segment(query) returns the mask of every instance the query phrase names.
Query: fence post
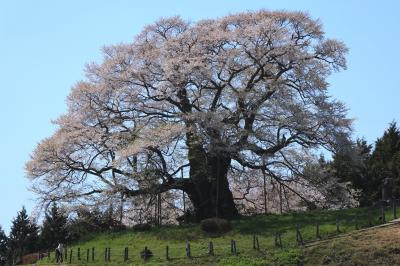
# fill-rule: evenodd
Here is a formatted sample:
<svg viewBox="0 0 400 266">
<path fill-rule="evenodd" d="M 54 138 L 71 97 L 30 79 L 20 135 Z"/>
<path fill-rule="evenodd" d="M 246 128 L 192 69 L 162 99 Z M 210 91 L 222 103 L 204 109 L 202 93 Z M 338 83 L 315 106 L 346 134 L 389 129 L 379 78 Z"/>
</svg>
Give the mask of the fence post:
<svg viewBox="0 0 400 266">
<path fill-rule="evenodd" d="M 130 248 L 126 247 L 126 261 L 130 260 L 129 259 L 129 249 Z"/>
<path fill-rule="evenodd" d="M 208 254 L 214 256 L 214 250 L 213 243 L 211 240 L 209 243 L 209 250 Z"/>
<path fill-rule="evenodd" d="M 257 236 L 256 237 L 256 247 L 258 251 L 260 249 L 259 244 L 259 240 Z"/>
<path fill-rule="evenodd" d="M 95 255 L 95 249 L 96 248 L 92 247 L 92 263 L 94 261 Z"/>
<path fill-rule="evenodd" d="M 382 224 L 385 224 L 386 222 L 385 213 L 385 209 L 382 203 L 381 210 L 381 214 Z"/>
<path fill-rule="evenodd" d="M 393 208 L 393 215 L 394 219 L 397 219 L 397 210 L 396 203 L 396 199 L 393 199 L 393 204 L 392 202 Z"/>
<path fill-rule="evenodd" d="M 86 260 L 88 263 L 89 261 L 89 259 L 90 249 L 87 249 Z"/>
<path fill-rule="evenodd" d="M 187 241 L 186 246 L 186 254 L 188 258 L 191 258 L 191 250 L 189 241 Z"/>
<path fill-rule="evenodd" d="M 368 219 L 369 227 L 372 227 L 372 220 L 371 216 L 372 218 L 371 210 L 369 207 L 367 211 L 368 215 Z"/>
<path fill-rule="evenodd" d="M 108 251 L 108 260 L 110 263 L 111 259 L 111 250 L 109 246 Z"/>
<path fill-rule="evenodd" d="M 236 242 L 235 240 L 232 240 L 233 248 L 233 255 L 237 256 L 235 255 L 237 255 Z"/>
<path fill-rule="evenodd" d="M 316 237 L 317 239 L 321 239 L 320 230 L 319 223 L 317 223 L 316 226 Z"/>
<path fill-rule="evenodd" d="M 276 232 L 275 235 L 275 246 L 278 247 L 282 248 L 282 247 L 281 233 L 280 232 Z"/>
<path fill-rule="evenodd" d="M 169 247 L 167 244 L 166 249 L 166 259 L 167 261 L 170 260 L 169 253 Z"/>
<path fill-rule="evenodd" d="M 304 243 L 299 227 L 299 225 L 296 225 L 296 240 L 297 244 L 303 246 L 304 244 Z"/>
<path fill-rule="evenodd" d="M 254 233 L 253 238 L 253 249 L 259 250 L 259 243 L 258 238 Z"/>
<path fill-rule="evenodd" d="M 358 230 L 359 230 L 358 220 L 358 216 L 359 215 L 355 214 L 355 229 Z"/>
<path fill-rule="evenodd" d="M 340 229 L 339 220 L 337 216 L 336 219 L 336 232 L 339 233 L 340 233 Z"/>
<path fill-rule="evenodd" d="M 77 256 L 78 260 L 82 259 L 80 257 L 80 247 L 78 247 L 77 252 Z"/>
<path fill-rule="evenodd" d="M 65 261 L 67 261 L 68 253 L 67 252 L 67 248 L 65 248 L 64 251 Z"/>
<path fill-rule="evenodd" d="M 72 259 L 73 251 L 74 250 L 70 249 L 70 254 L 69 261 L 70 265 L 72 263 Z"/>
<path fill-rule="evenodd" d="M 104 256 L 104 260 L 106 263 L 107 259 L 108 249 L 106 246 Z"/>
</svg>

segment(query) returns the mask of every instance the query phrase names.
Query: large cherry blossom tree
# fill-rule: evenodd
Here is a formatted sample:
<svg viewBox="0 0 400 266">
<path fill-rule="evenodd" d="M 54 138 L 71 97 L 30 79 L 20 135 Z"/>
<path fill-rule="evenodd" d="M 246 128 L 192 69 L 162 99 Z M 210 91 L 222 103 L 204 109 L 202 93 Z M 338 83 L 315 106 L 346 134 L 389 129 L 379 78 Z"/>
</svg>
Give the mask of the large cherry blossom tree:
<svg viewBox="0 0 400 266">
<path fill-rule="evenodd" d="M 176 17 L 162 19 L 147 27 L 130 43 L 104 47 L 104 62 L 89 64 L 86 70 L 87 79 L 76 84 L 68 98 L 68 112 L 56 120 L 59 129 L 50 137 L 39 143 L 26 167 L 28 176 L 33 182 L 33 190 L 38 193 L 42 202 L 61 201 L 72 203 L 81 202 L 99 202 L 107 198 L 131 198 L 177 190 L 184 191 L 190 200 L 197 219 L 215 216 L 230 218 L 238 213 L 230 185 L 232 179 L 251 174 L 268 177 L 283 184 L 300 178 L 307 181 L 304 169 L 321 148 L 333 151 L 347 139 L 350 132 L 351 120 L 347 119 L 345 105 L 329 96 L 327 78 L 332 72 L 346 68 L 345 56 L 347 49 L 341 41 L 325 38 L 320 22 L 301 12 L 273 12 L 262 10 L 231 15 L 217 19 L 209 19 L 191 23 Z"/>
</svg>

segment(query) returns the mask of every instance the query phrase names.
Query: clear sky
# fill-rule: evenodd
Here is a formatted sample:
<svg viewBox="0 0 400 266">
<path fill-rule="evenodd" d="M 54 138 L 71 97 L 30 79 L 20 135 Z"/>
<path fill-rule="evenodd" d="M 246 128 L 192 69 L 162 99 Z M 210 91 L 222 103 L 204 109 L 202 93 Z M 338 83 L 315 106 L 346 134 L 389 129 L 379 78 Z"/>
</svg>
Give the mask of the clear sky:
<svg viewBox="0 0 400 266">
<path fill-rule="evenodd" d="M 400 55 L 400 1 L 394 0 L 337 0 L 333 1 L 315 0 L 169 0 L 124 1 L 78 0 L 40 1 L 0 0 L 0 126 L 0 224 L 8 233 L 11 221 L 24 204 L 29 212 L 33 210 L 35 196 L 28 191 L 29 181 L 25 178 L 24 165 L 37 143 L 42 139 L 51 135 L 54 129 L 50 121 L 66 111 L 65 100 L 72 85 L 83 77 L 83 68 L 86 63 L 101 60 L 100 48 L 105 45 L 128 42 L 146 25 L 161 17 L 180 15 L 184 18 L 194 21 L 204 18 L 213 18 L 240 11 L 264 9 L 278 10 L 299 10 L 308 11 L 312 17 L 321 19 L 328 37 L 340 39 L 346 43 L 350 50 L 348 57 L 348 70 L 335 74 L 330 78 L 332 95 L 346 103 L 349 108 L 349 115 L 356 119 L 354 125 L 354 137 L 365 137 L 371 144 L 382 134 L 388 123 L 394 120 L 400 121 L 400 107 L 396 105 L 400 97 L 400 75 L 399 71 Z"/>
</svg>

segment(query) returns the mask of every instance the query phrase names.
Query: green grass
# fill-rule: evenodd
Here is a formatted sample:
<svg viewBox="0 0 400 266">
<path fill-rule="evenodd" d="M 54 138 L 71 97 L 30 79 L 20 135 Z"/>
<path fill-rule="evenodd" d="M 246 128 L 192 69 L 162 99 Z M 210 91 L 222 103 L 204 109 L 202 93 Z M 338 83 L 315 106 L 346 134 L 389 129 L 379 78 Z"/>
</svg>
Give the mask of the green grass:
<svg viewBox="0 0 400 266">
<path fill-rule="evenodd" d="M 373 226 L 379 224 L 380 209 L 372 209 L 360 208 L 334 211 L 317 211 L 279 215 L 261 215 L 253 217 L 246 217 L 232 221 L 233 230 L 223 235 L 217 236 L 209 235 L 201 231 L 198 225 L 164 226 L 145 232 L 137 232 L 130 230 L 121 232 L 105 233 L 85 237 L 86 239 L 68 247 L 68 263 L 71 249 L 73 251 L 72 264 L 85 265 L 105 265 L 104 254 L 106 246 L 111 248 L 111 265 L 124 264 L 123 258 L 124 248 L 129 247 L 129 260 L 125 264 L 134 265 L 143 264 L 144 262 L 140 257 L 139 253 L 146 245 L 155 255 L 145 263 L 151 265 L 194 265 L 198 264 L 215 265 L 298 265 L 303 263 L 304 250 L 297 245 L 295 227 L 299 226 L 304 243 L 316 241 L 316 224 L 319 224 L 321 238 L 328 238 L 340 234 L 356 230 L 356 223 L 358 228 L 369 227 L 369 215 Z M 275 247 L 275 232 L 282 232 L 283 248 Z M 89 263 L 86 262 L 86 251 L 95 247 L 95 259 L 93 263 L 90 252 Z M 235 256 L 231 254 L 230 244 L 232 239 L 236 241 L 238 255 Z M 393 220 L 392 208 L 388 207 L 385 210 L 386 221 Z M 208 256 L 208 242 L 213 241 L 215 256 Z M 253 250 L 253 235 L 257 235 L 259 242 L 260 250 Z M 186 240 L 190 242 L 192 258 L 186 258 Z M 49 264 L 54 263 L 54 252 L 50 259 L 45 258 L 39 264 Z M 169 248 L 169 255 L 171 259 L 167 262 L 165 254 L 167 244 Z M 80 247 L 81 259 L 77 259 L 77 251 Z M 338 218 L 340 233 L 337 232 L 336 223 Z"/>
</svg>

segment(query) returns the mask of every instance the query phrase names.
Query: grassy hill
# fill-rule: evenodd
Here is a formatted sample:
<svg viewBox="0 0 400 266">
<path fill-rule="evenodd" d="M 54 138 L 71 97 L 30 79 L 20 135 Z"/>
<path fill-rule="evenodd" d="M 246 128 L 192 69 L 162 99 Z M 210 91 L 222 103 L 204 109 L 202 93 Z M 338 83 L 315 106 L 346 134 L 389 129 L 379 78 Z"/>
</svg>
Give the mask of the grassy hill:
<svg viewBox="0 0 400 266">
<path fill-rule="evenodd" d="M 155 255 L 146 262 L 147 265 L 194 265 L 198 264 L 215 265 L 299 265 L 306 264 L 315 265 L 324 262 L 319 260 L 323 255 L 321 250 L 325 250 L 325 246 L 317 246 L 307 247 L 308 244 L 317 240 L 316 233 L 318 224 L 321 239 L 327 239 L 373 225 L 382 224 L 382 217 L 380 208 L 369 209 L 363 208 L 332 211 L 317 211 L 302 213 L 296 213 L 280 215 L 262 215 L 254 217 L 244 218 L 232 221 L 233 230 L 223 235 L 210 235 L 201 231 L 199 225 L 164 226 L 144 232 L 139 232 L 128 230 L 122 232 L 106 233 L 88 236 L 83 240 L 67 248 L 68 262 L 79 265 L 117 265 L 121 264 L 138 265 L 144 262 L 139 253 L 147 246 Z M 306 244 L 306 248 L 299 246 L 296 240 L 296 229 L 297 225 L 300 230 L 302 238 Z M 394 215 L 392 207 L 386 207 L 384 216 L 387 221 L 392 220 Z M 277 231 L 282 233 L 282 247 L 275 246 L 275 238 Z M 54 252 L 50 259 L 44 258 L 39 264 L 44 265 L 54 263 Z M 213 243 L 215 256 L 208 255 L 208 245 L 211 240 Z M 237 249 L 237 255 L 231 254 L 231 240 L 235 240 Z M 105 249 L 110 247 L 110 262 L 105 262 Z M 186 257 L 186 243 L 190 243 L 191 258 Z M 259 244 L 259 250 L 253 248 L 253 240 L 255 234 Z M 124 250 L 128 246 L 129 256 L 128 261 L 124 262 Z M 170 259 L 166 260 L 166 246 L 168 246 Z M 327 259 L 326 263 L 335 263 L 335 259 Z M 94 261 L 92 261 L 92 248 L 95 248 Z M 89 249 L 89 262 L 87 262 L 87 253 Z M 80 261 L 77 252 L 80 248 Z M 337 222 L 339 226 L 339 233 L 337 229 Z M 72 259 L 70 256 L 72 249 Z"/>
<path fill-rule="evenodd" d="M 303 263 L 307 265 L 400 265 L 400 224 L 396 223 L 389 226 L 379 228 L 375 228 L 365 231 L 359 231 L 329 240 L 315 243 L 306 247 L 303 253 Z"/>
</svg>

